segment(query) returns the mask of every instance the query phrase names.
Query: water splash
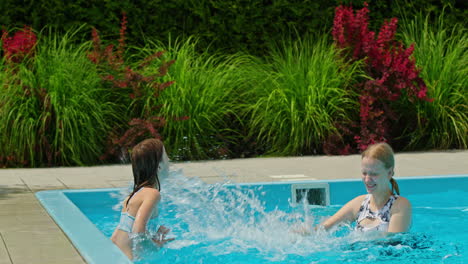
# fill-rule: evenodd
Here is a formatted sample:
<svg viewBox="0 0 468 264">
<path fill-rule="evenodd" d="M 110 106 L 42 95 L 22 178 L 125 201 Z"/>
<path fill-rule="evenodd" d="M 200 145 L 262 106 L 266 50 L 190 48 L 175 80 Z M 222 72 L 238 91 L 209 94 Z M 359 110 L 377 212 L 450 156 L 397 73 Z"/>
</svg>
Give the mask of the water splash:
<svg viewBox="0 0 468 264">
<path fill-rule="evenodd" d="M 267 210 L 261 196 L 265 194 L 259 186 L 255 189 L 242 187 L 238 185 L 231 185 L 227 182 L 209 185 L 197 178 L 186 178 L 181 171 L 172 171 L 162 191 L 162 195 L 166 209 L 175 211 L 175 221 L 172 227 L 173 231 L 177 236 L 177 240 L 169 244 L 167 248 L 180 249 L 185 245 L 204 244 L 205 250 L 214 255 L 221 255 L 250 250 L 254 250 L 263 255 L 280 260 L 289 254 L 294 254 L 306 256 L 312 251 L 327 251 L 337 246 L 341 241 L 336 239 L 335 233 L 338 229 L 327 232 L 317 232 L 310 236 L 304 236 L 293 231 L 300 226 L 310 227 L 322 221 L 324 217 L 315 217 L 309 212 L 313 209 L 320 208 L 303 203 L 297 207 L 295 212 L 287 212 L 277 209 Z M 346 231 L 352 228 L 346 225 Z"/>
</svg>

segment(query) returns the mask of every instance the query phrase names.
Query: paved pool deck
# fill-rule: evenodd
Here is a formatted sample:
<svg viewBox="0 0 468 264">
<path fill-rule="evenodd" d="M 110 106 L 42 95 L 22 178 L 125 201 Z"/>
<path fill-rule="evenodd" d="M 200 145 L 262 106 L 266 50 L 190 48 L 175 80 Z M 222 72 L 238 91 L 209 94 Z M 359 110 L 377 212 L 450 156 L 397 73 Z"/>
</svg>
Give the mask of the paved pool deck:
<svg viewBox="0 0 468 264">
<path fill-rule="evenodd" d="M 55 189 L 105 188 L 120 187 L 126 187 L 132 180 L 131 169 L 130 165 L 112 165 L 110 166 L 58 168 L 24 169 L 0 169 L 0 264 L 55 264 L 82 264 L 86 263 L 65 235 L 43 208 L 34 195 L 36 191 Z M 181 168 L 187 177 L 199 177 L 208 183 L 212 183 L 227 180 L 237 183 L 310 180 L 345 179 L 360 178 L 360 155 L 349 156 L 312 156 L 281 158 L 261 158 L 173 163 L 174 167 Z M 396 154 L 396 177 L 411 177 L 441 175 L 468 175 L 468 151 L 445 151 L 441 152 L 402 153 Z"/>
</svg>

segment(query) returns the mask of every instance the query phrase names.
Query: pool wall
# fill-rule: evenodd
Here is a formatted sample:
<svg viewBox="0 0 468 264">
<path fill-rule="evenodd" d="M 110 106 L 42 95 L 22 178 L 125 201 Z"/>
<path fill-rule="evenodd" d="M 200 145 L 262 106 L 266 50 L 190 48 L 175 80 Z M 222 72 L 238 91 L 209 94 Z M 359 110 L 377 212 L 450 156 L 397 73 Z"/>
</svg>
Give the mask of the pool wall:
<svg viewBox="0 0 468 264">
<path fill-rule="evenodd" d="M 95 211 L 106 206 L 113 206 L 105 203 L 105 198 L 109 196 L 109 192 L 115 192 L 119 189 L 57 190 L 36 192 L 36 196 L 55 221 L 67 235 L 73 244 L 87 262 L 95 264 L 104 263 L 132 263 L 85 215 L 80 208 L 90 208 Z M 447 176 L 414 177 L 396 178 L 401 190 L 406 194 L 414 194 L 440 192 L 451 190 L 458 190 L 468 192 L 468 175 L 451 175 Z M 254 183 L 233 185 L 229 187 L 253 190 L 259 199 L 265 201 L 270 210 L 276 208 L 288 207 L 288 201 L 291 197 L 291 184 L 302 184 L 308 182 L 300 181 L 290 181 L 292 182 Z M 330 205 L 341 205 L 358 195 L 366 193 L 361 180 L 347 180 L 313 181 L 314 182 L 328 183 L 330 191 Z"/>
<path fill-rule="evenodd" d="M 446 191 L 447 190 L 453 190 L 468 191 L 468 175 L 452 175 L 448 176 L 407 177 L 396 177 L 397 182 L 402 195 L 409 194 L 420 194 Z M 291 198 L 291 184 L 301 184 L 306 182 L 300 181 L 292 181 L 288 182 L 260 183 L 252 183 L 240 184 L 241 188 L 250 189 L 253 185 L 257 196 L 262 200 L 267 201 L 272 205 L 287 206 L 286 201 Z M 352 179 L 346 180 L 328 180 L 312 181 L 315 183 L 328 183 L 330 191 L 330 205 L 343 205 L 354 197 L 367 193 L 361 180 Z"/>
</svg>

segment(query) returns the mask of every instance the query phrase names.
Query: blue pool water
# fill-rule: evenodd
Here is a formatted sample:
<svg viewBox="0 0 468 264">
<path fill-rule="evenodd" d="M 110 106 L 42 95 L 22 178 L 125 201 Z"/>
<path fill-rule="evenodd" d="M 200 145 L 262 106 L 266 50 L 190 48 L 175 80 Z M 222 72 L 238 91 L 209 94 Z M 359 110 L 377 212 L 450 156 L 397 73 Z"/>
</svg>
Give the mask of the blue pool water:
<svg viewBox="0 0 468 264">
<path fill-rule="evenodd" d="M 171 235 L 177 239 L 158 250 L 150 244 L 146 246 L 136 263 L 221 263 L 225 264 L 236 263 L 370 263 L 468 263 L 468 177 L 442 177 L 402 178 L 398 179 L 402 195 L 409 199 L 413 206 L 413 222 L 410 232 L 383 238 L 377 234 L 367 235 L 353 231 L 353 225 L 343 225 L 329 232 L 318 232 L 305 237 L 290 231 L 300 225 L 315 225 L 334 213 L 345 203 L 355 196 L 365 192 L 361 182 L 356 180 L 329 181 L 331 206 L 314 206 L 291 203 L 291 183 L 265 183 L 242 185 L 208 185 L 195 178 L 189 179 L 180 174 L 175 174 L 163 184 L 159 223 L 171 228 Z M 60 199 L 69 199 L 71 206 L 76 206 L 97 229 L 89 232 L 103 234 L 104 239 L 86 238 L 86 228 L 80 227 L 79 232 L 85 244 L 99 241 L 101 254 L 107 254 L 103 244 L 107 243 L 113 254 L 99 257 L 114 259 L 115 248 L 109 239 L 117 224 L 120 211 L 118 206 L 125 195 L 118 188 L 104 190 L 64 191 Z M 67 225 L 55 217 L 53 213 L 64 214 L 62 207 L 48 208 L 47 201 L 53 193 L 49 191 L 37 196 L 66 233 L 70 236 Z M 155 230 L 158 223 L 150 223 L 151 229 Z M 102 263 L 94 260 L 86 259 L 91 263 Z M 82 254 L 80 246 L 75 244 Z M 73 217 L 73 222 L 79 217 Z"/>
</svg>

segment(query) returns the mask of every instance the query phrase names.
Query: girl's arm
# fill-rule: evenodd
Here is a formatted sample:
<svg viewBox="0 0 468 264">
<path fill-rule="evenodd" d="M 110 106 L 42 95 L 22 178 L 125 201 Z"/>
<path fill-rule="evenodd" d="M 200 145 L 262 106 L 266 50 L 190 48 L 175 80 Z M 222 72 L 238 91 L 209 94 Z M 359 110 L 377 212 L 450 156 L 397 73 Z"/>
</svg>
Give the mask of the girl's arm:
<svg viewBox="0 0 468 264">
<path fill-rule="evenodd" d="M 388 232 L 392 233 L 403 232 L 407 231 L 409 228 L 411 223 L 412 209 L 410 202 L 405 198 L 400 196 L 395 202 L 392 208 L 391 216 L 389 224 Z"/>
<path fill-rule="evenodd" d="M 360 206 L 362 202 L 366 195 L 362 195 L 357 197 L 350 201 L 346 204 L 337 212 L 332 216 L 326 220 L 322 224 L 315 226 L 314 230 L 316 230 L 322 226 L 326 230 L 330 229 L 331 227 L 344 221 L 354 221 L 356 218 L 359 211 Z M 311 235 L 311 230 L 307 227 L 301 227 L 292 231 L 302 235 Z"/>
<path fill-rule="evenodd" d="M 360 206 L 365 196 L 366 195 L 362 195 L 357 197 L 350 201 L 346 204 L 337 212 L 332 216 L 322 223 L 321 226 L 322 226 L 327 230 L 333 226 L 340 223 L 344 221 L 354 221 L 356 218 L 359 211 Z M 315 227 L 316 230 L 319 227 Z"/>
<path fill-rule="evenodd" d="M 133 226 L 132 233 L 142 233 L 146 232 L 146 226 L 152 213 L 152 211 L 155 206 L 160 200 L 160 192 L 156 189 L 148 188 L 144 191 L 146 192 L 142 203 L 139 208 L 135 217 L 135 221 Z"/>
</svg>

